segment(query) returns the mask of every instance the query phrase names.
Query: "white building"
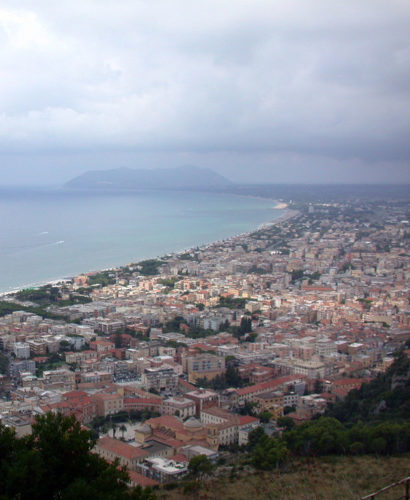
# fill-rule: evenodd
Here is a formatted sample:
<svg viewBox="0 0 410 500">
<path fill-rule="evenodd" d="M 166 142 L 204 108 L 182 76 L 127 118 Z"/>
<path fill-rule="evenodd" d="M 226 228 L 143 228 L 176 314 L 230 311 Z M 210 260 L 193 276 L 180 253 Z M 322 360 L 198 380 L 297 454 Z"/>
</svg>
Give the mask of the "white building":
<svg viewBox="0 0 410 500">
<path fill-rule="evenodd" d="M 30 347 L 28 343 L 22 342 L 15 342 L 13 348 L 14 353 L 17 359 L 28 359 L 30 356 Z"/>
</svg>

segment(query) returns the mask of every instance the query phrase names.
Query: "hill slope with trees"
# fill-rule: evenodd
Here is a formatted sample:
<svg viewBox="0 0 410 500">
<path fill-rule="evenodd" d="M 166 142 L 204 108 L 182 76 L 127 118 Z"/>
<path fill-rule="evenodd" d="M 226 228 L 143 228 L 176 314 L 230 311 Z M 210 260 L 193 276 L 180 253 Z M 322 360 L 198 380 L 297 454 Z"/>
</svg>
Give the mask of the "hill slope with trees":
<svg viewBox="0 0 410 500">
<path fill-rule="evenodd" d="M 89 431 L 83 430 L 74 417 L 50 414 L 38 416 L 31 435 L 18 439 L 13 430 L 0 425 L 0 500 L 18 499 L 23 500 L 49 500 L 53 499 L 70 500 L 102 499 L 111 500 L 154 500 L 155 496 L 150 489 L 132 488 L 128 487 L 128 474 L 124 468 L 119 468 L 117 463 L 110 464 L 91 451 L 95 443 Z"/>
</svg>

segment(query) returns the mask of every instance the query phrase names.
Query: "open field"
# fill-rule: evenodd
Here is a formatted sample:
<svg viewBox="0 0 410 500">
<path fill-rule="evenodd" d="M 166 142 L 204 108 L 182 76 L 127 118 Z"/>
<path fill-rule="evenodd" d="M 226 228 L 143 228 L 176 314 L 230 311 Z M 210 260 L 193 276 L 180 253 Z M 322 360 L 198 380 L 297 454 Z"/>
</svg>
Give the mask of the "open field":
<svg viewBox="0 0 410 500">
<path fill-rule="evenodd" d="M 236 477 L 227 477 L 204 481 L 199 491 L 183 491 L 183 487 L 170 491 L 159 491 L 159 498 L 169 500 L 189 499 L 204 500 L 289 500 L 293 499 L 314 500 L 357 500 L 361 497 L 408 476 L 410 472 L 410 454 L 396 457 L 378 458 L 373 456 L 355 457 L 327 457 L 310 461 L 303 461 L 295 462 L 291 471 L 282 473 L 271 473 L 265 472 L 243 475 L 239 469 Z M 404 494 L 404 487 L 401 486 L 377 497 L 377 500 L 394 500 Z"/>
</svg>

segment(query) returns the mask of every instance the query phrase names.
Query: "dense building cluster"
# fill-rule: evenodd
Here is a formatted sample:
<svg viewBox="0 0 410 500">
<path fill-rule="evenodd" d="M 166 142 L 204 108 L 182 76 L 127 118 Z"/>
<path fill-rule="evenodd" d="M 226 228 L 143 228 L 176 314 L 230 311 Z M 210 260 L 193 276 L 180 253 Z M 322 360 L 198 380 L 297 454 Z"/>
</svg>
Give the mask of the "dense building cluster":
<svg viewBox="0 0 410 500">
<path fill-rule="evenodd" d="M 306 421 L 389 367 L 393 360 L 392 353 L 410 338 L 409 290 L 410 258 L 408 207 L 404 202 L 356 202 L 314 203 L 290 207 L 285 216 L 252 232 L 181 253 L 98 273 L 89 273 L 44 289 L 45 295 L 58 287 L 58 300 L 49 301 L 46 318 L 29 310 L 37 304 L 16 295 L 3 296 L 4 303 L 13 304 L 14 311 L 0 318 L 1 378 L 0 416 L 3 423 L 15 428 L 19 436 L 30 432 L 33 416 L 51 411 L 74 415 L 85 425 L 93 426 L 98 419 L 104 423 L 95 451 L 108 460 L 118 459 L 132 471 L 134 484 L 149 485 L 176 479 L 185 475 L 190 457 L 204 455 L 215 461 L 220 450 L 247 444 L 249 433 L 262 422 L 270 421 L 269 428 L 274 433 L 282 416 L 290 416 L 296 423 Z M 114 427 L 115 418 L 119 415 L 138 416 L 137 423 Z M 86 298 L 65 305 L 73 296 Z"/>
</svg>

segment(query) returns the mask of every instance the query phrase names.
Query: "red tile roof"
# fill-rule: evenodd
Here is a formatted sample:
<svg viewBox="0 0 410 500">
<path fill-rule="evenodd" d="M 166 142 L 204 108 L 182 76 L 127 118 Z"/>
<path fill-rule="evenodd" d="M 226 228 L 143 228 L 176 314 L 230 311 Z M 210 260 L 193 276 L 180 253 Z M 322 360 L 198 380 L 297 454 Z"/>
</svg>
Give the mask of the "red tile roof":
<svg viewBox="0 0 410 500">
<path fill-rule="evenodd" d="M 147 425 L 155 424 L 179 431 L 183 431 L 184 427 L 183 423 L 176 418 L 172 416 L 166 415 L 162 415 L 162 416 L 149 419 L 146 422 Z"/>
<path fill-rule="evenodd" d="M 275 379 L 239 389 L 236 390 L 238 395 L 244 395 L 249 394 L 260 391 L 277 387 L 288 382 L 290 382 L 306 377 L 299 375 L 287 375 L 289 376 L 280 377 Z"/>
<path fill-rule="evenodd" d="M 88 397 L 88 393 L 84 391 L 71 391 L 64 393 L 63 396 L 68 399 L 74 399 L 79 398 Z"/>
<path fill-rule="evenodd" d="M 140 448 L 133 446 L 127 444 L 121 441 L 108 437 L 102 437 L 97 442 L 97 446 L 118 456 L 119 457 L 123 457 L 132 460 L 138 458 L 146 457 L 149 454 Z"/>
<path fill-rule="evenodd" d="M 239 416 L 239 426 L 247 425 L 253 423 L 259 422 L 259 420 L 258 418 L 247 415 L 243 415 L 245 416 Z"/>
<path fill-rule="evenodd" d="M 183 462 L 188 463 L 189 461 L 189 460 L 185 455 L 181 454 L 177 454 L 172 457 L 172 460 L 178 462 Z"/>
<path fill-rule="evenodd" d="M 366 378 L 344 378 L 333 381 L 332 384 L 333 386 L 337 386 L 339 387 L 352 385 L 356 385 L 360 386 L 364 383 L 368 382 L 372 379 Z"/>
<path fill-rule="evenodd" d="M 133 486 L 138 485 L 143 486 L 141 487 L 155 486 L 160 484 L 156 481 L 141 474 L 134 471 L 128 471 L 129 477 L 130 477 L 130 481 Z"/>
</svg>

